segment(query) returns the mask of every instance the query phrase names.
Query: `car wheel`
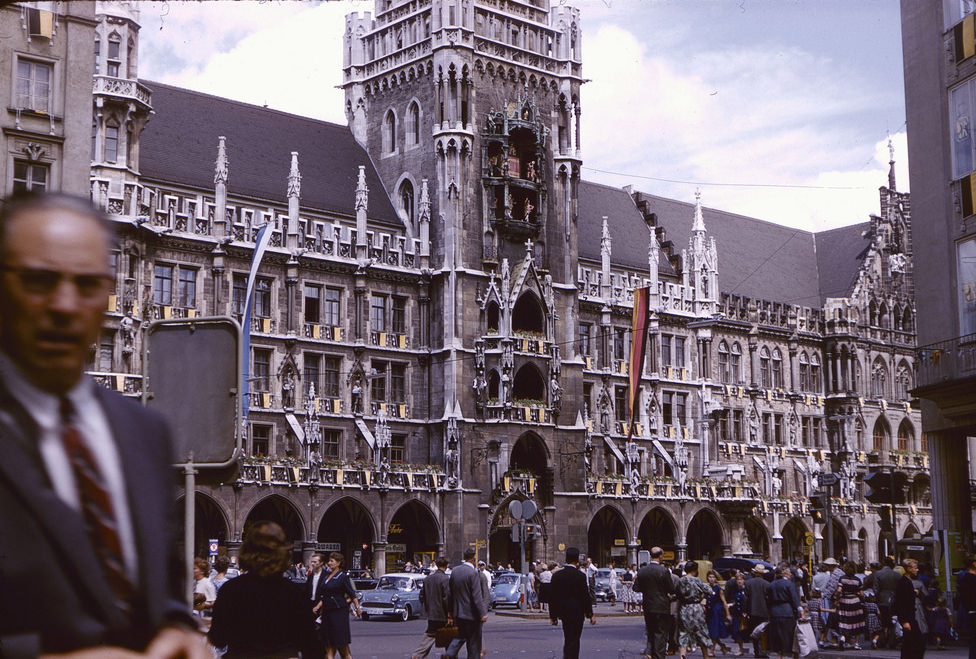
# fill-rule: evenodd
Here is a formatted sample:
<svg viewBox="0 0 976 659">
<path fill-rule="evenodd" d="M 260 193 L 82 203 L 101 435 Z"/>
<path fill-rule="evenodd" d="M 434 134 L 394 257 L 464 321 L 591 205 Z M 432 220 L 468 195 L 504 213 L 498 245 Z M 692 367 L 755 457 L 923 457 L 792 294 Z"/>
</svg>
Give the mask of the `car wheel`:
<svg viewBox="0 0 976 659">
<path fill-rule="evenodd" d="M 364 621 L 368 621 L 370 616 L 369 615 L 369 614 L 365 612 L 361 612 L 361 619 Z"/>
<path fill-rule="evenodd" d="M 401 619 L 405 622 L 409 620 L 411 616 L 412 611 L 410 605 L 406 605 L 401 615 Z"/>
</svg>

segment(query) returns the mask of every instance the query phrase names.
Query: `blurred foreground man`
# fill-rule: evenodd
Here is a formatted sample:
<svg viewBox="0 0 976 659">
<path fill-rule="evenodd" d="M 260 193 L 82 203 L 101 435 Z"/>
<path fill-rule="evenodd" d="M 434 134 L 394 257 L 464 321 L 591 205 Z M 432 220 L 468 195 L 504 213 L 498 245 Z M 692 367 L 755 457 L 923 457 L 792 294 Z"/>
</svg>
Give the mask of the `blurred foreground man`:
<svg viewBox="0 0 976 659">
<path fill-rule="evenodd" d="M 0 652 L 0 657 L 29 657 L 51 653 L 73 653 L 77 656 L 119 657 L 145 651 L 149 656 L 203 658 L 205 645 L 180 595 L 182 581 L 169 554 L 177 545 L 172 516 L 175 490 L 168 432 L 160 416 L 97 385 L 83 373 L 91 345 L 97 342 L 113 279 L 107 265 L 110 235 L 106 221 L 84 200 L 58 194 L 27 194 L 8 199 L 0 210 L 0 455 Z"/>
<path fill-rule="evenodd" d="M 591 599 L 586 577 L 579 569 L 579 550 L 573 546 L 566 549 L 566 563 L 563 568 L 553 574 L 550 584 L 551 593 L 550 618 L 552 625 L 557 625 L 558 620 L 562 619 L 564 638 L 563 659 L 579 659 L 580 640 L 585 618 L 589 619 L 591 624 L 595 624 Z"/>
</svg>

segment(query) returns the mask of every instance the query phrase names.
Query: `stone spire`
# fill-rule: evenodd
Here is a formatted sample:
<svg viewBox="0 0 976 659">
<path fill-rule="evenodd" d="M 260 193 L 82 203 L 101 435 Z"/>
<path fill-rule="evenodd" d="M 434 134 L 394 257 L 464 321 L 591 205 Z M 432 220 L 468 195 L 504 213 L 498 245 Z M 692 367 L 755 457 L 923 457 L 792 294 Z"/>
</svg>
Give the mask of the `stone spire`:
<svg viewBox="0 0 976 659">
<path fill-rule="evenodd" d="M 214 174 L 215 198 L 215 205 L 213 223 L 214 236 L 219 240 L 225 236 L 227 231 L 226 218 L 227 187 L 229 162 L 226 153 L 225 136 L 219 136 L 218 141 L 218 149 Z"/>
<path fill-rule="evenodd" d="M 358 168 L 358 179 L 355 194 L 355 202 L 357 234 L 356 246 L 357 252 L 357 258 L 365 259 L 367 254 L 367 220 L 368 198 L 368 188 L 366 184 L 365 166 L 360 165 Z"/>
<path fill-rule="evenodd" d="M 610 281 L 610 262 L 612 251 L 612 240 L 609 232 L 608 217 L 603 215 L 602 220 L 601 255 L 601 277 L 602 281 L 601 290 L 601 295 L 605 300 L 609 299 L 611 290 Z"/>
<path fill-rule="evenodd" d="M 287 180 L 287 194 L 289 210 L 288 215 L 287 240 L 287 247 L 291 250 L 295 250 L 299 248 L 299 214 L 301 183 L 301 175 L 299 171 L 298 158 L 298 152 L 293 151 L 291 154 L 291 165 Z"/>
<path fill-rule="evenodd" d="M 656 235 L 656 227 L 648 225 L 649 232 L 648 257 L 649 270 L 650 290 L 649 302 L 653 308 L 658 305 L 659 271 L 660 245 Z"/>
<path fill-rule="evenodd" d="M 696 234 L 704 234 L 706 230 L 703 218 L 701 203 L 701 190 L 697 188 L 695 193 L 696 199 L 696 203 L 693 227 L 692 228 L 692 232 Z"/>
<path fill-rule="evenodd" d="M 421 188 L 419 204 L 419 218 L 421 259 L 429 259 L 430 253 L 430 226 L 431 204 L 427 177 L 421 180 Z"/>
<path fill-rule="evenodd" d="M 889 157 L 889 163 L 888 186 L 892 192 L 896 191 L 895 167 L 894 152 L 894 148 L 892 140 L 889 135 L 888 143 Z"/>
</svg>

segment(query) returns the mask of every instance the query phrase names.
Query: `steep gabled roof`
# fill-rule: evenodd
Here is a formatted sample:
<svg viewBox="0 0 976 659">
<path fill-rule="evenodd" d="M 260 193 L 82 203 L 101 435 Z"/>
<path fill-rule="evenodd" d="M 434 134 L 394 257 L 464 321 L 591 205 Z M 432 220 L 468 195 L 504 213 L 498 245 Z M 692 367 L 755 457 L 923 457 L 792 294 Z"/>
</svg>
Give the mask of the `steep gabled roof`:
<svg viewBox="0 0 976 659">
<path fill-rule="evenodd" d="M 154 112 L 140 139 L 140 169 L 143 177 L 151 180 L 212 190 L 218 138 L 225 135 L 229 166 L 228 193 L 280 204 L 285 204 L 291 151 L 298 151 L 301 177 L 301 207 L 353 217 L 358 165 L 365 165 L 369 198 L 368 219 L 398 227 L 402 224 L 366 151 L 357 143 L 348 127 L 154 82 L 140 81 L 151 89 Z"/>
<path fill-rule="evenodd" d="M 856 281 L 859 269 L 863 263 L 871 240 L 867 235 L 871 222 L 866 222 L 817 233 L 815 237 L 819 275 L 821 305 L 830 297 L 848 297 Z"/>
</svg>

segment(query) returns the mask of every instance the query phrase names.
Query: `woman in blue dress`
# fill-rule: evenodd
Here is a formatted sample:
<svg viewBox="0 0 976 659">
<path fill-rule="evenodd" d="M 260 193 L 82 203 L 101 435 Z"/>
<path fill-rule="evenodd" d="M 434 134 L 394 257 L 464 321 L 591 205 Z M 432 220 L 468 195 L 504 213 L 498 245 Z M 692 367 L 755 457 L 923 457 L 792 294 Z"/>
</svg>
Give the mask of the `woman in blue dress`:
<svg viewBox="0 0 976 659">
<path fill-rule="evenodd" d="M 746 575 L 740 572 L 727 582 L 726 591 L 726 600 L 729 605 L 731 619 L 730 630 L 732 640 L 738 644 L 739 648 L 735 656 L 740 656 L 745 653 L 744 645 L 749 639 L 749 632 L 747 616 L 745 587 Z"/>
<path fill-rule="evenodd" d="M 721 640 L 729 635 L 729 624 L 731 620 L 731 615 L 724 591 L 718 583 L 720 575 L 714 570 L 709 570 L 707 574 L 707 582 L 712 594 L 707 598 L 706 611 L 706 617 L 709 634 L 712 644 L 711 648 L 713 657 L 716 646 L 721 647 L 723 654 L 728 653 L 730 648 Z"/>
<path fill-rule="evenodd" d="M 358 618 L 361 614 L 357 591 L 347 573 L 343 571 L 344 555 L 332 551 L 326 564 L 327 573 L 324 580 L 319 583 L 320 598 L 313 610 L 321 616 L 320 634 L 325 648 L 325 659 L 334 659 L 337 653 L 344 659 L 349 659 L 351 655 L 349 648 L 351 641 L 351 634 L 349 620 L 349 608 L 351 603 L 354 608 L 353 615 Z"/>
</svg>

